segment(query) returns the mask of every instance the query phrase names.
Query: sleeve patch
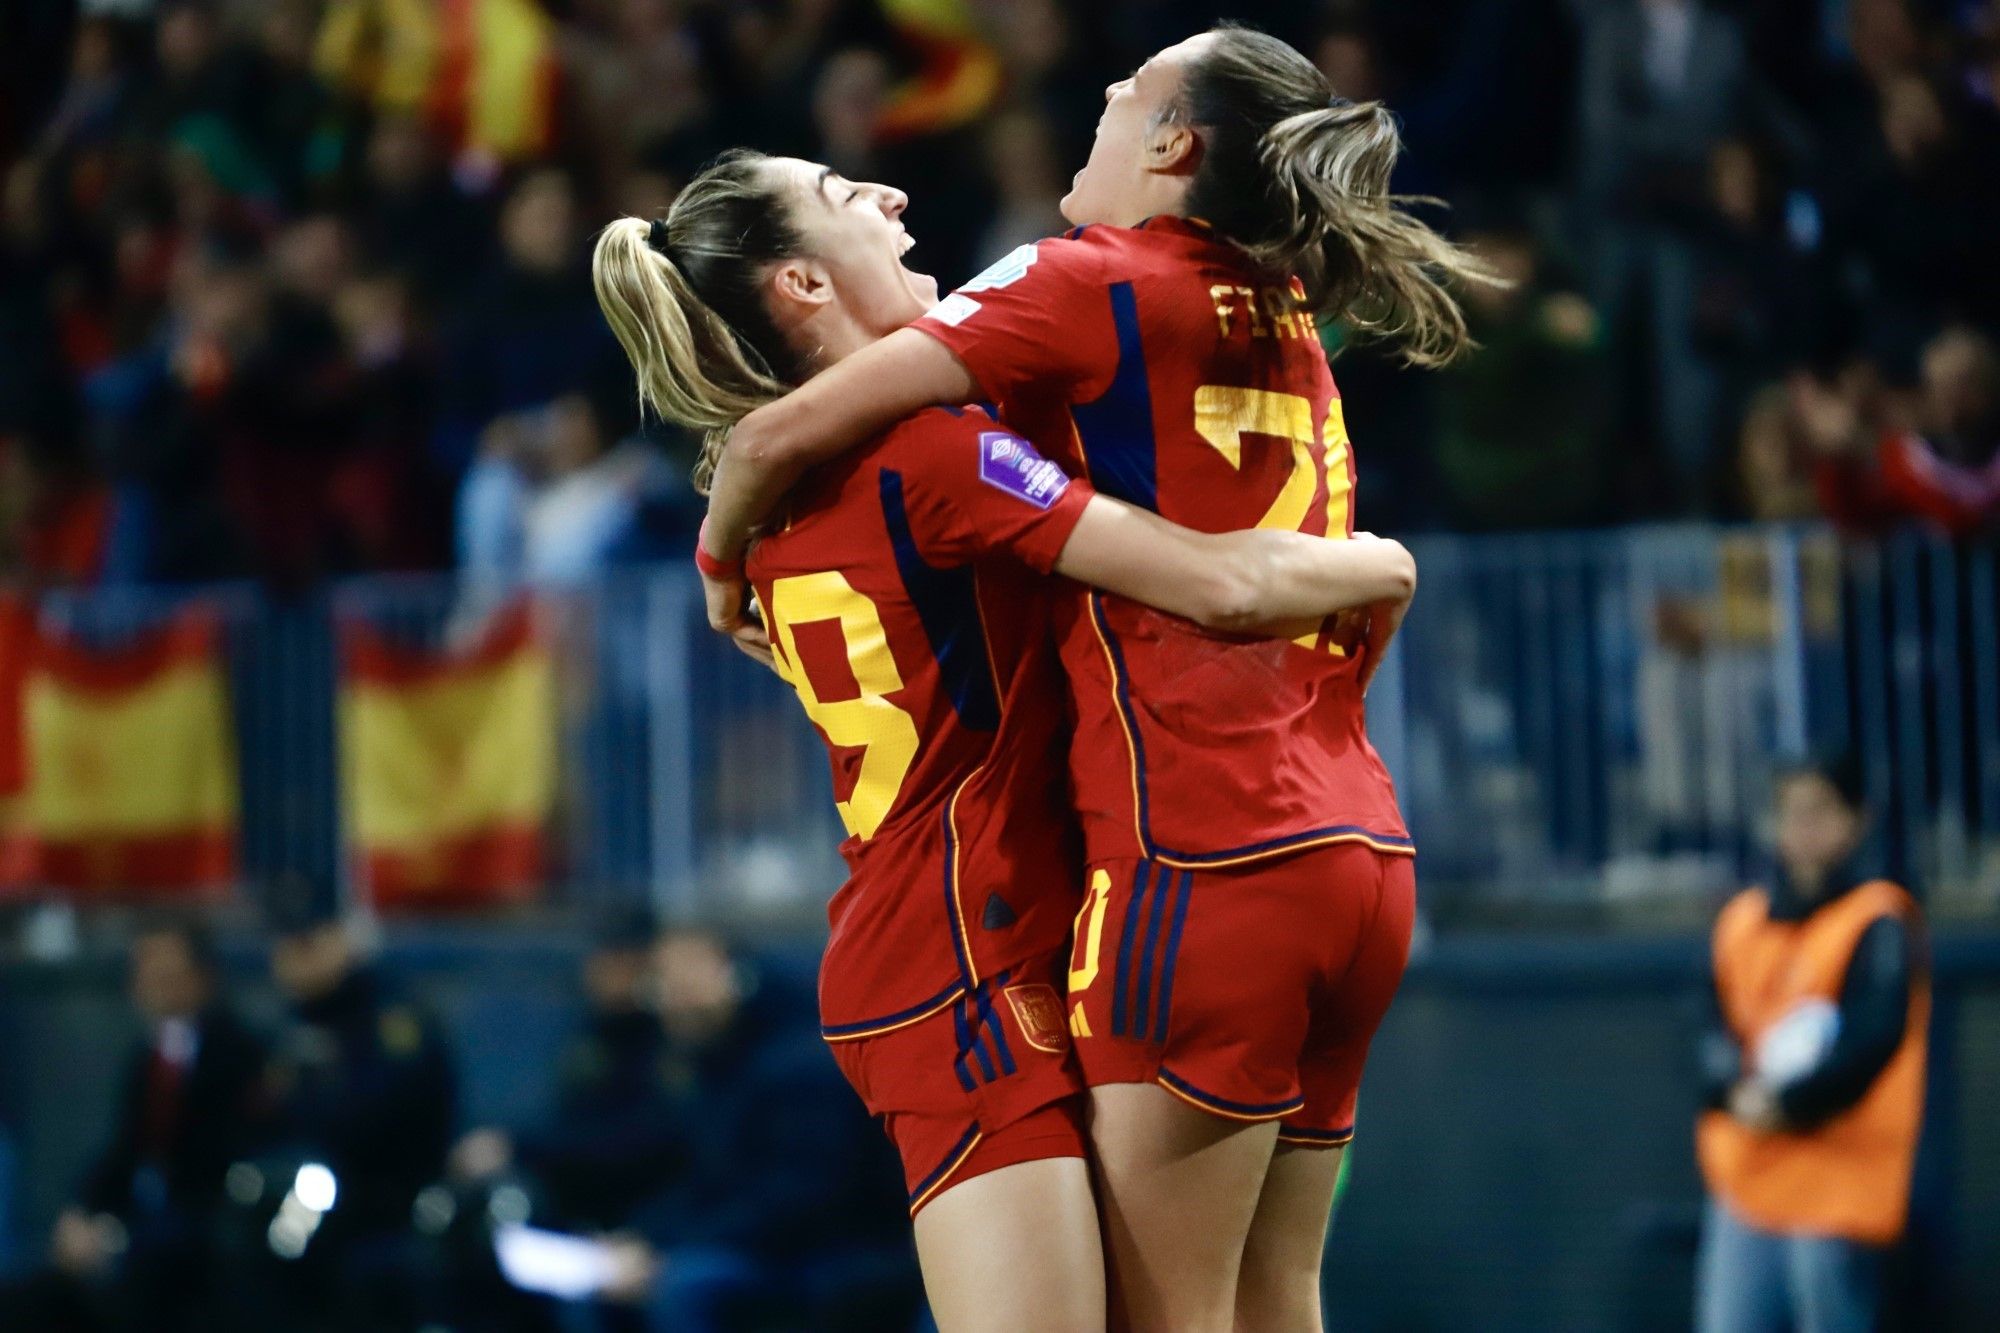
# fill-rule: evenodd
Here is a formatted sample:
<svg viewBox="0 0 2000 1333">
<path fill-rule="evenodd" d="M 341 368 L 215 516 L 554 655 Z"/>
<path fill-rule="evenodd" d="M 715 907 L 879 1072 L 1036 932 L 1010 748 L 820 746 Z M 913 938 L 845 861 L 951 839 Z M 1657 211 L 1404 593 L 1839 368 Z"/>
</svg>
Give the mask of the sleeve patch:
<svg viewBox="0 0 2000 1333">
<path fill-rule="evenodd" d="M 1022 278 L 1038 258 L 1038 247 L 1036 242 L 1020 245 L 958 288 L 958 293 L 968 293 L 1005 287 Z"/>
<path fill-rule="evenodd" d="M 956 326 L 981 308 L 980 303 L 958 293 L 954 293 L 939 302 L 926 312 L 925 317 L 948 326 Z"/>
<path fill-rule="evenodd" d="M 980 475 L 983 482 L 1045 511 L 1067 490 L 1069 479 L 1059 466 L 1042 457 L 1027 441 L 1004 431 L 989 431 L 980 434 Z"/>
</svg>

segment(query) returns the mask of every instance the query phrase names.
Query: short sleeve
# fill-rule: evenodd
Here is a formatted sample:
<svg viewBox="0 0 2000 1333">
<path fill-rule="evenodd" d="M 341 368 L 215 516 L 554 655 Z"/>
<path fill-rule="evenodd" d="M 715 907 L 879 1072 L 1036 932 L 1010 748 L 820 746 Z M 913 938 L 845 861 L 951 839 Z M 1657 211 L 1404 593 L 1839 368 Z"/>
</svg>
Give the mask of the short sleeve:
<svg viewBox="0 0 2000 1333">
<path fill-rule="evenodd" d="M 1099 274 L 1101 263 L 1093 246 L 1064 236 L 1019 247 L 934 306 L 912 326 L 939 340 L 965 364 L 990 400 L 1007 402 L 1028 386 L 1076 401 L 1093 399 L 1117 373 L 1118 343 L 1107 292 Z"/>
<path fill-rule="evenodd" d="M 901 428 L 882 462 L 885 486 L 897 493 L 891 510 L 899 509 L 917 553 L 930 563 L 960 563 L 990 554 L 1007 554 L 1043 573 L 1050 573 L 1094 492 L 1086 482 L 1070 478 L 1025 439 L 978 412 L 930 411 Z"/>
</svg>

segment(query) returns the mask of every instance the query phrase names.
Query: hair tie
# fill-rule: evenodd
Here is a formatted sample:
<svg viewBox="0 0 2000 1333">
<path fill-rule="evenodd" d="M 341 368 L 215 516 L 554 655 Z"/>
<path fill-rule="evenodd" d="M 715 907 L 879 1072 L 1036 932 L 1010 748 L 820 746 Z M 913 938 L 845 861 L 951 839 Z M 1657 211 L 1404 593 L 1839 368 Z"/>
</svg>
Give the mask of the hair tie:
<svg viewBox="0 0 2000 1333">
<path fill-rule="evenodd" d="M 1344 109 L 1355 105 L 1350 99 L 1334 93 L 1327 102 L 1327 109 L 1334 110 Z"/>
<path fill-rule="evenodd" d="M 655 219 L 649 224 L 648 243 L 651 248 L 670 259 L 667 223 L 662 219 Z"/>
</svg>

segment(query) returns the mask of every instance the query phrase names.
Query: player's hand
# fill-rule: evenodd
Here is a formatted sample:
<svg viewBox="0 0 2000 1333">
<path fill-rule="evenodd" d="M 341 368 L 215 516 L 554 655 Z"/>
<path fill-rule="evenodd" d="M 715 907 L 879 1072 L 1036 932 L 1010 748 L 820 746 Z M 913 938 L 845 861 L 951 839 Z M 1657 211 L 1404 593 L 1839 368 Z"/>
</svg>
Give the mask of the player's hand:
<svg viewBox="0 0 2000 1333">
<path fill-rule="evenodd" d="M 1382 663 L 1390 645 L 1405 619 L 1410 603 L 1407 599 L 1375 603 L 1366 610 L 1367 620 L 1362 636 L 1363 658 L 1358 679 L 1365 696 Z"/>
<path fill-rule="evenodd" d="M 761 618 L 757 616 L 747 583 L 741 577 L 721 577 L 703 571 L 700 576 L 702 580 L 707 618 L 712 629 L 729 637 L 737 648 L 768 667 L 774 667 L 768 636 Z"/>
</svg>

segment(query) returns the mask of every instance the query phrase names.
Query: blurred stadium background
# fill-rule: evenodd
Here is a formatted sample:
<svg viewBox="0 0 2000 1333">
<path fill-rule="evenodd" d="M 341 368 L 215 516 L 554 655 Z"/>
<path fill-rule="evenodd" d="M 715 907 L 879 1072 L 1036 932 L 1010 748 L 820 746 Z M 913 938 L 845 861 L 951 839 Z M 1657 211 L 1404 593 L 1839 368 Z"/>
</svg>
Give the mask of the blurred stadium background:
<svg viewBox="0 0 2000 1333">
<path fill-rule="evenodd" d="M 1414 374 L 1327 331 L 1360 459 L 1362 526 L 1411 540 L 1424 590 L 1370 712 L 1423 853 L 1420 950 L 1376 1053 L 1326 1273 L 1337 1327 L 1376 1330 L 1685 1329 L 1697 1214 L 1692 1037 L 1713 909 L 1763 867 L 1770 774 L 1785 758 L 1846 748 L 1863 760 L 1879 851 L 1928 904 L 1938 985 L 1929 1109 L 1897 1327 L 2000 1327 L 2000 606 L 1993 537 L 2000 482 L 2000 4 L 1989 0 L 1097 0 L 6 0 L 0 18 L 0 1259 L 26 1328 L 660 1328 L 747 1270 L 769 1298 L 744 1327 L 911 1328 L 916 1297 L 892 1177 L 812 1040 L 811 970 L 838 837 L 816 744 L 777 685 L 704 631 L 685 558 L 699 514 L 687 438 L 642 421 L 584 272 L 589 232 L 616 213 L 657 214 L 707 156 L 743 142 L 909 189 L 917 263 L 951 286 L 1018 243 L 1051 233 L 1108 80 L 1221 14 L 1267 27 L 1311 54 L 1346 95 L 1389 100 L 1410 145 L 1397 187 L 1450 202 L 1449 224 L 1521 281 L 1473 307 L 1485 352 L 1446 374 Z M 111 1179 L 158 1095 L 126 977 L 163 911 L 191 911 L 213 928 L 221 988 L 248 1018 L 254 1108 L 214 1122 L 228 1187 Z M 603 1316 L 513 1294 L 482 1238 L 520 1219 L 634 1237 L 614 1258 L 627 1302 Z M 134 1257 L 160 1201 L 191 1188 L 202 1230 L 179 1273 L 80 1282 L 121 1240 L 76 1225 L 82 1208 L 124 1216 Z M 294 1258 L 322 1219 L 321 1160 L 384 1218 L 315 1278 Z M 366 1033 L 366 1060 L 298 1050 L 328 979 Z"/>
</svg>

